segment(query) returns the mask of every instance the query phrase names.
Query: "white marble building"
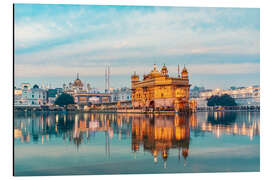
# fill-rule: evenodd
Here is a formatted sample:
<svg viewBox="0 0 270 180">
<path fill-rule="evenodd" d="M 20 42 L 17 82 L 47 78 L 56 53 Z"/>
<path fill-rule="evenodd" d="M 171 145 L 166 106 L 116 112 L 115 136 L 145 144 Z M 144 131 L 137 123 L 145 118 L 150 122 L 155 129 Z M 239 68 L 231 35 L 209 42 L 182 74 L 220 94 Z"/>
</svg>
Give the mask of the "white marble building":
<svg viewBox="0 0 270 180">
<path fill-rule="evenodd" d="M 24 106 L 35 107 L 39 107 L 43 105 L 46 105 L 48 101 L 47 95 L 47 91 L 44 89 L 39 88 L 37 85 L 34 85 L 33 88 L 31 88 L 29 83 L 23 83 L 20 89 L 16 89 L 14 95 L 14 106 L 17 107 Z"/>
<path fill-rule="evenodd" d="M 199 97 L 198 98 L 194 98 L 197 102 L 197 107 L 207 107 L 207 98 L 208 98 L 212 97 L 210 96 L 227 94 L 229 95 L 233 98 L 234 98 L 238 106 L 245 106 L 249 107 L 254 106 L 260 106 L 260 87 L 258 86 L 252 86 L 248 87 L 225 90 L 221 89 L 217 89 L 209 91 L 201 92 Z"/>
<path fill-rule="evenodd" d="M 112 91 L 112 102 L 125 101 L 133 100 L 130 98 L 132 97 L 131 94 L 131 89 L 127 88 L 123 88 L 119 89 L 116 89 Z"/>
</svg>

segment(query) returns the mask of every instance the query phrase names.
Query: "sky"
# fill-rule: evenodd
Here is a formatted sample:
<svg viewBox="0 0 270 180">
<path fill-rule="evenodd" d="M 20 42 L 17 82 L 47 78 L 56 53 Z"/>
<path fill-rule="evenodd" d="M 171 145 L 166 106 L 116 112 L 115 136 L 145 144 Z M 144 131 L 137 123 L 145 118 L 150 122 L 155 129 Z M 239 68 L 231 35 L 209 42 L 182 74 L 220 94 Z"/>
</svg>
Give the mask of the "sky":
<svg viewBox="0 0 270 180">
<path fill-rule="evenodd" d="M 14 23 L 14 43 L 15 47 L 14 62 L 15 73 L 14 71 L 15 86 L 19 87 L 22 82 L 28 82 L 34 85 L 48 84 L 52 87 L 62 87 L 63 83 L 68 83 L 76 79 L 76 73 L 79 73 L 80 77 L 84 84 L 90 83 L 92 87 L 102 90 L 105 88 L 105 65 L 111 65 L 111 88 L 130 87 L 130 77 L 135 70 L 141 77 L 153 70 L 153 64 L 157 64 L 160 70 L 164 63 L 168 68 L 170 76 L 177 76 L 177 65 L 180 64 L 180 69 L 187 68 L 192 86 L 203 86 L 210 89 L 215 88 L 228 88 L 232 86 L 244 86 L 259 85 L 260 81 L 260 10 L 256 8 L 236 8 L 162 7 L 140 6 L 105 6 L 83 5 L 52 5 L 30 4 L 15 4 Z"/>
</svg>

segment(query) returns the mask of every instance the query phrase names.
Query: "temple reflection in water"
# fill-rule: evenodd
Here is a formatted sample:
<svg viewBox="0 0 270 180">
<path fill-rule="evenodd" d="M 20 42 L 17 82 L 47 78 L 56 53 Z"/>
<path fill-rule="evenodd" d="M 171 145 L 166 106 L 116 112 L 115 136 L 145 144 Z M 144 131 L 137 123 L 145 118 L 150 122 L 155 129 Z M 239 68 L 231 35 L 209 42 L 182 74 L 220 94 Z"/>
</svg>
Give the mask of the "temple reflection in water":
<svg viewBox="0 0 270 180">
<path fill-rule="evenodd" d="M 139 116 L 133 116 L 132 127 L 132 150 L 136 156 L 136 150 L 137 152 L 142 144 L 143 150 L 149 152 L 153 155 L 154 161 L 156 164 L 158 160 L 158 155 L 162 156 L 164 163 L 165 168 L 166 166 L 166 161 L 168 157 L 170 149 L 178 149 L 179 151 L 178 159 L 180 160 L 180 151 L 182 151 L 182 156 L 186 159 L 188 155 L 190 134 L 189 129 L 189 118 L 186 116 L 143 116 L 137 115 Z"/>
<path fill-rule="evenodd" d="M 55 143 L 56 139 L 60 137 L 65 144 L 75 144 L 78 152 L 81 144 L 91 144 L 91 139 L 95 137 L 97 133 L 103 133 L 104 138 L 105 156 L 110 157 L 110 153 L 111 139 L 116 139 L 116 141 L 131 139 L 131 149 L 136 159 L 136 152 L 141 151 L 147 152 L 152 154 L 154 163 L 158 162 L 158 157 L 162 157 L 164 164 L 166 168 L 166 161 L 170 153 L 170 149 L 178 149 L 178 159 L 187 159 L 189 153 L 190 143 L 193 136 L 204 136 L 207 132 L 219 139 L 222 135 L 233 135 L 248 136 L 251 141 L 255 135 L 259 135 L 260 129 L 259 117 L 252 113 L 252 120 L 250 112 L 229 112 L 209 112 L 207 113 L 194 113 L 190 115 L 174 115 L 170 116 L 164 115 L 121 114 L 110 114 L 70 113 L 65 114 L 63 113 L 33 113 L 29 114 L 25 113 L 16 113 L 14 123 L 14 137 L 16 143 L 31 143 L 46 144 Z"/>
</svg>

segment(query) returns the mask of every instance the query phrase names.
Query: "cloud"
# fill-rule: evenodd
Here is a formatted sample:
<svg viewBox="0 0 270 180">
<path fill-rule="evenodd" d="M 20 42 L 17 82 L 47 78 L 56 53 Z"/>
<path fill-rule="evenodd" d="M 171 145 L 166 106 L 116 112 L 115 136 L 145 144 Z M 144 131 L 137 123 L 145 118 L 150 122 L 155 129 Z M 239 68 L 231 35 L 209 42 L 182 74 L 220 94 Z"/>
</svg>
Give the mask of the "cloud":
<svg viewBox="0 0 270 180">
<path fill-rule="evenodd" d="M 83 76 L 104 76 L 104 64 L 112 64 L 112 74 L 129 76 L 131 72 L 137 71 L 141 74 L 149 72 L 152 68 L 153 63 L 166 63 L 171 72 L 176 72 L 175 66 L 185 62 L 191 74 L 250 74 L 259 73 L 260 44 L 259 9 L 217 8 L 193 8 L 161 7 L 137 7 L 103 6 L 65 6 L 65 8 L 55 9 L 55 6 L 44 6 L 40 5 L 38 10 L 34 4 L 31 9 L 36 11 L 37 15 L 18 13 L 15 17 L 15 77 L 60 77 L 73 75 L 77 71 Z M 15 5 L 15 11 L 20 9 L 20 6 Z"/>
<path fill-rule="evenodd" d="M 190 73 L 194 72 L 194 74 L 225 74 L 223 75 L 230 74 L 250 74 L 259 73 L 260 71 L 260 65 L 256 63 L 244 63 L 240 64 L 211 64 L 195 65 L 191 65 L 189 69 Z"/>
<path fill-rule="evenodd" d="M 37 77 L 48 76 L 55 77 L 53 76 L 60 77 L 66 76 L 68 77 L 72 75 L 76 72 L 80 72 L 80 75 L 85 76 L 103 76 L 105 71 L 104 66 L 95 66 L 91 65 L 87 66 L 65 67 L 61 66 L 49 65 L 44 67 L 43 65 L 33 65 L 27 64 L 29 65 L 15 65 L 15 76 L 18 77 L 33 77 L 31 76 Z M 187 68 L 191 76 L 197 74 L 211 74 L 215 75 L 220 74 L 218 75 L 237 74 L 250 74 L 259 73 L 260 68 L 258 63 L 242 63 L 240 64 L 194 64 L 187 66 Z M 135 65 L 137 66 L 111 66 L 111 74 L 116 75 L 122 75 L 129 76 L 135 71 L 141 75 L 145 73 L 149 73 L 153 68 L 152 66 L 139 65 L 141 66 Z M 177 66 L 168 66 L 169 73 L 175 76 L 177 72 Z"/>
<path fill-rule="evenodd" d="M 53 40 L 55 38 L 59 38 L 59 35 L 61 35 L 61 27 L 57 28 L 56 24 L 52 23 L 30 22 L 19 22 L 21 23 L 16 23 L 14 28 L 15 32 L 15 45 L 17 49 L 23 48 L 27 48 L 33 46 L 34 46 L 43 41 Z"/>
<path fill-rule="evenodd" d="M 75 46 L 78 51 L 73 53 L 85 52 L 84 50 L 91 52 L 92 47 L 103 43 L 104 47 L 98 46 L 99 50 L 111 50 L 115 48 L 137 48 L 152 47 L 152 49 L 158 51 L 179 53 L 200 52 L 207 53 L 212 52 L 245 53 L 250 54 L 259 53 L 259 30 L 255 28 L 250 28 L 249 24 L 236 27 L 231 27 L 233 20 L 229 17 L 234 16 L 235 20 L 246 14 L 240 10 L 207 8 L 205 9 L 199 8 L 190 10 L 185 8 L 156 8 L 151 12 L 144 11 L 139 8 L 122 12 L 118 6 L 119 10 L 115 8 L 108 9 L 105 14 L 101 11 L 91 11 L 91 7 L 88 11 L 69 12 L 64 15 L 59 15 L 48 20 L 28 19 L 28 23 L 21 21 L 15 23 L 15 44 L 18 50 L 21 48 L 29 48 L 38 44 L 46 44 L 47 41 L 54 41 L 66 39 L 75 39 L 75 42 L 64 42 L 56 47 L 56 49 Z M 50 52 L 53 47 L 49 46 L 45 48 Z M 67 52 L 61 56 L 69 55 L 71 53 Z M 90 44 L 89 49 L 84 48 Z M 228 17 L 224 23 L 224 17 Z M 78 36 L 83 36 L 83 38 L 76 38 Z"/>
<path fill-rule="evenodd" d="M 15 54 L 15 63 L 20 64 L 28 63 L 39 64 L 45 63 L 48 64 L 58 64 L 73 65 L 77 62 L 87 64 L 93 61 L 116 61 L 121 59 L 140 58 L 144 58 L 146 59 L 155 56 L 166 56 L 192 54 L 211 54 L 215 53 L 230 54 L 259 54 L 259 42 L 257 38 L 257 32 L 248 32 L 242 29 L 234 32 L 229 32 L 225 31 L 221 32 L 208 34 L 194 33 L 187 31 L 183 31 L 176 34 L 165 32 L 151 32 L 137 36 L 116 36 L 94 41 L 86 39 L 77 42 L 69 43 L 31 53 Z M 256 34 L 256 36 L 252 36 L 252 34 Z"/>
</svg>

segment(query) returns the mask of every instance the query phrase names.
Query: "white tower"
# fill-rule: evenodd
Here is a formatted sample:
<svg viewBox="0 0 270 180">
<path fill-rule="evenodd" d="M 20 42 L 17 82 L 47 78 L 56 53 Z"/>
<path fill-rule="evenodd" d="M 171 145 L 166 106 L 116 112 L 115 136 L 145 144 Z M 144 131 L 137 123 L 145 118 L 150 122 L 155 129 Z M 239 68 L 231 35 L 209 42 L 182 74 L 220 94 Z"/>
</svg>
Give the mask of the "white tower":
<svg viewBox="0 0 270 180">
<path fill-rule="evenodd" d="M 105 92 L 108 93 L 110 92 L 110 65 L 106 65 L 105 68 Z"/>
</svg>

